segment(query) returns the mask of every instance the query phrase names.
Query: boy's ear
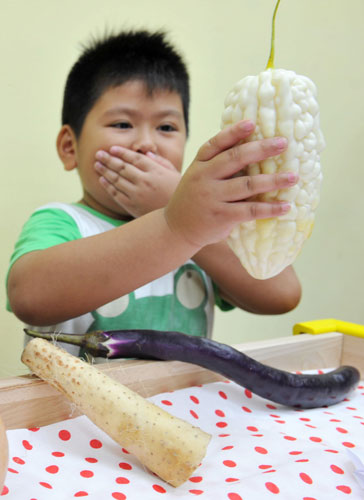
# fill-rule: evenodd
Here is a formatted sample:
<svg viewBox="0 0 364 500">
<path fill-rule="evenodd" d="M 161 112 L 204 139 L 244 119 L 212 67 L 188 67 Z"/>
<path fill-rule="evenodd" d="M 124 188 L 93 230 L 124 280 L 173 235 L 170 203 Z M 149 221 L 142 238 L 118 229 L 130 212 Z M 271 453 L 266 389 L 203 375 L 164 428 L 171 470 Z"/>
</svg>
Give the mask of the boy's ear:
<svg viewBox="0 0 364 500">
<path fill-rule="evenodd" d="M 77 166 L 77 143 L 75 135 L 72 129 L 69 125 L 63 125 L 57 137 L 56 145 L 58 154 L 64 166 L 64 169 L 69 171 L 75 169 Z"/>
</svg>

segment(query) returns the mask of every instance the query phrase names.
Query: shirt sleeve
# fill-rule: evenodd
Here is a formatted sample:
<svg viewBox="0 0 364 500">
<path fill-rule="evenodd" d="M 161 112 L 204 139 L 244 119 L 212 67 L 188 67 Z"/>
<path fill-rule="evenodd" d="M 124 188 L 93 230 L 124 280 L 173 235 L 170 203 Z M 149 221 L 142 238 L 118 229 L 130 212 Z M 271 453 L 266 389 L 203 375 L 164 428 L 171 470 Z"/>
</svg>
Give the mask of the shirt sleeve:
<svg viewBox="0 0 364 500">
<path fill-rule="evenodd" d="M 218 306 L 220 310 L 225 311 L 229 311 L 234 309 L 235 307 L 220 296 L 219 290 L 216 284 L 213 281 L 213 285 L 215 300 L 215 304 Z"/>
<path fill-rule="evenodd" d="M 46 208 L 35 211 L 22 228 L 20 235 L 15 245 L 14 250 L 11 256 L 9 266 L 6 277 L 6 283 L 7 285 L 8 276 L 12 266 L 20 257 L 32 251 L 45 249 L 55 245 L 82 238 L 77 225 L 73 218 L 64 211 L 56 208 Z M 12 311 L 7 297 L 7 302 L 6 306 L 7 310 Z"/>
</svg>

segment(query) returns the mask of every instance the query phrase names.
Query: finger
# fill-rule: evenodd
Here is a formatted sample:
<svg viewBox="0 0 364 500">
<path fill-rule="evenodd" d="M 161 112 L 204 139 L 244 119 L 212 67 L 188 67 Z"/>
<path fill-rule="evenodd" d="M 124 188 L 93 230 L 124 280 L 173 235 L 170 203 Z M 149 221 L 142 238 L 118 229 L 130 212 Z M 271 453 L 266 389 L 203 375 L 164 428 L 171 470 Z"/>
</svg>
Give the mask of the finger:
<svg viewBox="0 0 364 500">
<path fill-rule="evenodd" d="M 160 165 L 170 170 L 177 170 L 176 168 L 170 161 L 163 157 L 152 152 L 147 152 L 146 155 L 147 156 Z"/>
<path fill-rule="evenodd" d="M 139 179 L 144 175 L 140 170 L 133 165 L 127 164 L 125 162 L 123 170 L 120 172 L 119 177 L 120 179 L 128 181 L 130 185 L 131 184 L 133 185 L 137 183 L 138 183 Z"/>
<path fill-rule="evenodd" d="M 106 167 L 113 170 L 117 173 L 118 173 L 124 169 L 125 163 L 121 159 L 106 152 L 106 151 L 101 150 L 96 153 L 96 160 L 103 164 Z"/>
<path fill-rule="evenodd" d="M 138 180 L 141 174 L 140 170 L 131 165 L 124 162 L 122 164 L 119 171 L 115 171 L 102 163 L 98 161 L 94 164 L 95 170 L 101 175 L 105 177 L 109 182 L 113 184 L 117 187 L 118 182 L 121 182 L 122 179 L 127 181 L 132 184 L 135 184 Z"/>
<path fill-rule="evenodd" d="M 229 205 L 230 216 L 235 219 L 237 223 L 242 222 L 247 222 L 252 220 L 263 219 L 282 216 L 289 212 L 291 208 L 290 203 L 284 202 L 269 203 L 265 202 L 239 202 L 237 203 L 233 203 Z"/>
<path fill-rule="evenodd" d="M 231 202 L 235 202 L 240 200 L 244 200 L 260 194 L 292 187 L 298 182 L 298 174 L 291 172 L 287 172 L 279 174 L 263 174 L 252 176 L 243 176 L 237 177 L 223 181 L 222 185 L 224 190 L 224 200 Z"/>
<path fill-rule="evenodd" d="M 282 153 L 287 147 L 287 140 L 282 137 L 276 137 L 272 138 L 264 139 L 244 143 L 231 148 L 217 155 L 213 160 L 213 164 L 210 171 L 214 177 L 222 179 L 233 176 L 248 165 L 254 163 L 258 163 L 268 158 L 276 156 Z"/>
<path fill-rule="evenodd" d="M 101 176 L 99 179 L 99 181 L 101 185 L 110 196 L 111 197 L 116 200 L 122 206 L 130 199 L 126 190 L 124 191 L 115 187 L 114 184 L 110 183 L 105 177 Z"/>
<path fill-rule="evenodd" d="M 111 155 L 116 157 L 120 160 L 127 163 L 132 165 L 137 168 L 143 171 L 149 171 L 152 165 L 151 159 L 145 155 L 120 146 L 112 146 L 109 151 Z"/>
<path fill-rule="evenodd" d="M 224 129 L 204 144 L 200 149 L 197 155 L 196 159 L 200 161 L 207 161 L 224 151 L 232 147 L 248 137 L 254 132 L 255 124 L 249 120 L 244 120 Z"/>
<path fill-rule="evenodd" d="M 95 167 L 101 175 L 109 184 L 113 185 L 115 189 L 128 195 L 129 193 L 133 191 L 135 186 L 133 182 L 131 182 L 128 178 L 116 173 L 110 169 L 108 169 L 103 166 L 98 170 L 97 163 Z"/>
<path fill-rule="evenodd" d="M 107 167 L 103 164 L 101 162 L 97 161 L 94 165 L 95 170 L 101 175 L 105 177 L 110 183 L 115 183 L 117 180 L 119 176 L 120 175 L 113 170 Z"/>
</svg>

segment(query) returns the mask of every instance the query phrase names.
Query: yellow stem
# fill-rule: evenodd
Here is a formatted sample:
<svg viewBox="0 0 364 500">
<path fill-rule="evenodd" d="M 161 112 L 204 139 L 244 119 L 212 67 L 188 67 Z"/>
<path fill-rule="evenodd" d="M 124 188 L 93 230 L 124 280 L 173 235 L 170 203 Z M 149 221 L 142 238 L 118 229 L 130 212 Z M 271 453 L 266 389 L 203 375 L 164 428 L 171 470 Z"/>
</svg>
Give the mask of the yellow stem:
<svg viewBox="0 0 364 500">
<path fill-rule="evenodd" d="M 275 21 L 276 15 L 280 1 L 281 0 L 278 0 L 275 7 L 272 20 L 271 44 L 270 53 L 266 68 L 265 69 L 275 68 L 274 67 L 275 45 Z"/>
</svg>

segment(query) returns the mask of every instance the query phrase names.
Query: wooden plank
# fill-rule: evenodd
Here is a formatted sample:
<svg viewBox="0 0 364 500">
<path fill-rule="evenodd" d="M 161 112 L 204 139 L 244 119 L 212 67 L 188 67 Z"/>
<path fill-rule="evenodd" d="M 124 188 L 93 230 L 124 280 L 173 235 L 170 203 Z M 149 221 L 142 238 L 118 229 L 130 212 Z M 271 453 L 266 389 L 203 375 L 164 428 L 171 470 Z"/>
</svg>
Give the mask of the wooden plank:
<svg viewBox="0 0 364 500">
<path fill-rule="evenodd" d="M 255 359 L 274 367 L 289 371 L 305 370 L 336 367 L 340 365 L 342 350 L 343 335 L 335 332 L 315 336 L 307 334 L 303 334 L 290 337 L 285 337 L 237 345 L 235 347 Z"/>
<path fill-rule="evenodd" d="M 0 379 L 0 414 L 8 429 L 36 427 L 75 417 L 79 414 L 63 395 L 43 381 L 34 376 L 23 376 L 7 379 Z M 97 365 L 98 368 L 128 387 L 145 397 L 182 388 L 223 380 L 222 376 L 192 364 L 174 361 L 115 360 Z M 334 333 L 318 336 L 302 335 L 235 345 L 237 349 L 257 360 L 275 367 L 291 371 L 315 368 L 335 367 L 340 364 L 342 345 L 342 334 Z"/>
<path fill-rule="evenodd" d="M 34 376 L 24 376 L 0 380 L 0 415 L 8 429 L 39 427 L 78 416 L 79 412 L 62 394 L 45 382 Z M 98 365 L 97 368 L 145 397 L 160 393 L 195 385 L 207 383 L 224 379 L 219 375 L 194 365 L 179 362 L 147 361 L 113 361 Z"/>
<path fill-rule="evenodd" d="M 346 365 L 350 365 L 354 366 L 359 369 L 361 373 L 361 377 L 364 378 L 364 342 L 363 338 L 358 337 L 349 335 L 343 335 L 343 348 L 341 360 L 340 364 Z"/>
</svg>

